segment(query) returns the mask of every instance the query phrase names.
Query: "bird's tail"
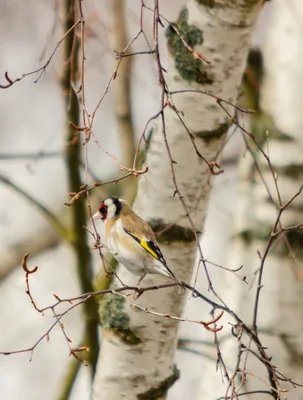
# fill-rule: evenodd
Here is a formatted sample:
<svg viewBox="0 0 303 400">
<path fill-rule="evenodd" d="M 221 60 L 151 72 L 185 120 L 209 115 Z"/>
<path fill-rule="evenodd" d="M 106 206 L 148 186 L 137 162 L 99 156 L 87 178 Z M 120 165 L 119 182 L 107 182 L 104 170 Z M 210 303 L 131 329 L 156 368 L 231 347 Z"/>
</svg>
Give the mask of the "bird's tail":
<svg viewBox="0 0 303 400">
<path fill-rule="evenodd" d="M 159 269 L 159 273 L 176 281 L 181 288 L 184 289 L 184 285 L 180 282 L 171 270 L 167 265 L 165 262 L 165 264 L 161 263 L 162 264 L 160 268 Z"/>
</svg>

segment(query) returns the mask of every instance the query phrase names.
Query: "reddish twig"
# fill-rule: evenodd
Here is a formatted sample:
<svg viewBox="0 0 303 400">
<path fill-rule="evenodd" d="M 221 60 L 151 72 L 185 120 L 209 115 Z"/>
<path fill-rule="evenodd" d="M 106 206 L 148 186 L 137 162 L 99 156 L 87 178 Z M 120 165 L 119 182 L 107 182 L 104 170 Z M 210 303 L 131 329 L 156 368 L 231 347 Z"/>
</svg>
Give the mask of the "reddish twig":
<svg viewBox="0 0 303 400">
<path fill-rule="evenodd" d="M 223 315 L 224 311 L 221 311 L 218 316 L 213 319 L 212 320 L 207 322 L 203 321 L 192 320 L 185 318 L 176 317 L 169 314 L 156 312 L 151 310 L 150 309 L 139 306 L 137 304 L 133 304 L 130 306 L 134 309 L 137 309 L 150 314 L 163 317 L 182 322 L 189 322 L 198 324 L 203 325 L 205 329 L 211 332 L 217 332 L 222 330 L 223 326 L 212 328 L 208 326 L 211 325 L 217 322 Z"/>
<path fill-rule="evenodd" d="M 124 176 L 120 178 L 113 179 L 109 181 L 105 182 L 98 182 L 94 184 L 91 187 L 82 189 L 77 193 L 71 193 L 69 194 L 73 197 L 72 198 L 69 202 L 63 203 L 67 206 L 70 206 L 83 195 L 93 190 L 98 187 L 109 184 L 111 183 L 115 185 L 116 184 L 120 181 L 129 177 L 129 176 L 133 176 L 137 177 L 142 174 L 146 173 L 148 170 L 147 166 L 145 169 L 139 170 L 128 169 L 129 173 Z M 125 168 L 126 170 L 126 167 L 122 167 Z"/>
<path fill-rule="evenodd" d="M 29 281 L 29 275 L 30 275 L 34 273 L 38 270 L 38 266 L 36 266 L 32 269 L 30 270 L 27 265 L 27 260 L 30 254 L 31 253 L 26 253 L 23 258 L 21 265 L 26 274 L 25 276 L 26 286 L 26 294 L 28 295 L 33 306 L 38 312 L 41 312 L 41 310 L 37 307 L 35 302 L 33 298 L 30 290 Z"/>
</svg>

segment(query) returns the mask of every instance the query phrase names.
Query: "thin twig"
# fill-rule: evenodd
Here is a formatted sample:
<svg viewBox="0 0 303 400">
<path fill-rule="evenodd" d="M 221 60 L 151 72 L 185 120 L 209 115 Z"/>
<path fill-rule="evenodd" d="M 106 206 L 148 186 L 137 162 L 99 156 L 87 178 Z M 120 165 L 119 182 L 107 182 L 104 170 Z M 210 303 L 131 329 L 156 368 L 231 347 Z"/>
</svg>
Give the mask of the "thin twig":
<svg viewBox="0 0 303 400">
<path fill-rule="evenodd" d="M 219 315 L 215 318 L 212 320 L 207 322 L 203 321 L 191 320 L 186 318 L 182 318 L 170 315 L 170 314 L 161 313 L 153 311 L 147 308 L 142 307 L 136 304 L 132 304 L 131 306 L 133 309 L 137 309 L 143 311 L 143 312 L 158 316 L 182 322 L 189 322 L 199 324 L 204 326 L 206 330 L 210 331 L 211 332 L 217 332 L 222 330 L 224 326 L 221 326 L 217 328 L 210 328 L 209 325 L 216 323 L 222 316 L 224 312 L 225 311 L 221 311 Z"/>
<path fill-rule="evenodd" d="M 11 87 L 15 83 L 20 81 L 26 77 L 40 72 L 37 79 L 34 81 L 36 84 L 42 75 L 46 70 L 57 50 L 66 37 L 79 25 L 81 21 L 79 19 L 69 28 L 57 43 L 50 56 L 44 65 L 35 70 L 25 73 L 20 77 L 13 80 L 9 77 L 7 70 L 4 75 L 5 78 L 8 83 L 5 85 L 0 85 L 1 90 L 2 89 L 6 89 Z"/>
</svg>

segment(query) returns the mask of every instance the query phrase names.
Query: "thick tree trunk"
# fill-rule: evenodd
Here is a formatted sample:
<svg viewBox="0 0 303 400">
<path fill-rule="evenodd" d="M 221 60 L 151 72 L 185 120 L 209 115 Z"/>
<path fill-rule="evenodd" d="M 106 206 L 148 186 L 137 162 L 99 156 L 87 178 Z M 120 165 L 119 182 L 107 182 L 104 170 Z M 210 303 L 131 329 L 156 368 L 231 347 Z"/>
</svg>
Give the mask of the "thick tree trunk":
<svg viewBox="0 0 303 400">
<path fill-rule="evenodd" d="M 190 138 L 174 111 L 166 107 L 164 114 L 166 135 L 174 164 L 170 162 L 164 140 L 163 126 L 160 117 L 154 127 L 146 162 L 149 169 L 147 174 L 141 177 L 134 209 L 158 231 L 166 229 L 164 234 L 159 236 L 160 245 L 169 266 L 180 280 L 190 281 L 197 245 L 191 226 L 179 198 L 175 194 L 175 186 L 172 179 L 172 167 L 175 172 L 178 187 L 197 230 L 202 230 L 211 188 L 211 175 L 208 165 L 197 156 Z M 177 333 L 177 324 L 171 320 L 143 313 L 130 307 L 132 300 L 119 297 L 113 297 L 104 302 L 108 317 L 103 317 L 103 334 L 101 351 L 93 391 L 93 400 L 142 399 L 165 399 L 167 390 L 178 377 L 174 362 Z M 168 69 L 167 83 L 170 91 L 183 90 L 206 90 L 233 103 L 237 101 L 238 89 L 242 76 L 249 48 L 251 31 L 259 10 L 260 1 L 238 0 L 222 5 L 222 1 L 207 2 L 191 0 L 183 9 L 176 24 L 183 38 L 189 45 L 209 58 L 212 65 L 207 65 L 200 60 L 195 61 L 192 54 L 185 48 L 172 27 L 167 34 L 171 53 L 171 65 Z M 194 136 L 195 144 L 205 159 L 213 161 L 224 141 L 230 122 L 226 114 L 213 98 L 206 95 L 189 92 L 172 96 L 176 109 L 183 111 L 185 124 Z M 182 311 L 184 295 L 179 295 L 179 288 L 147 292 L 135 304 L 163 313 L 179 316 Z M 126 284 L 135 284 L 137 278 L 129 274 L 122 266 L 119 270 L 119 276 Z M 162 277 L 149 277 L 144 280 L 145 284 L 166 282 Z"/>
</svg>

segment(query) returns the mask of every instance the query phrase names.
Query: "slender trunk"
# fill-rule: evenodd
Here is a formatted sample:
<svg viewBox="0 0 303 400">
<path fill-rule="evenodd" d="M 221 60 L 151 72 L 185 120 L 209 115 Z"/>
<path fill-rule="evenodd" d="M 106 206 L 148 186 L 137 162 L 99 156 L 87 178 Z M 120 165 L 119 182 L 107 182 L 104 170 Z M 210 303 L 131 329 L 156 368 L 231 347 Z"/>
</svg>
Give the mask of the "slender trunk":
<svg viewBox="0 0 303 400">
<path fill-rule="evenodd" d="M 77 37 L 74 31 L 67 36 L 64 42 L 64 67 L 61 82 L 62 90 L 65 97 L 66 111 L 66 141 L 65 158 L 67 169 L 69 188 L 70 193 L 78 191 L 82 184 L 80 176 L 81 154 L 81 144 L 78 137 L 78 131 L 68 123 L 72 122 L 74 126 L 78 126 L 80 111 L 77 96 L 73 88 L 73 84 L 76 79 L 78 71 L 78 51 L 79 45 Z M 71 241 L 75 252 L 77 268 L 81 289 L 83 293 L 93 291 L 92 278 L 91 253 L 87 242 L 86 233 L 83 228 L 86 223 L 86 215 L 84 199 L 79 199 L 70 209 L 72 220 L 72 234 Z M 86 343 L 90 350 L 89 361 L 92 368 L 92 376 L 94 375 L 99 348 L 98 333 L 98 309 L 95 299 L 91 299 L 84 303 L 84 309 L 86 328 Z M 65 0 L 62 9 L 64 24 L 64 32 L 67 32 L 75 23 L 75 0 Z"/>
</svg>

